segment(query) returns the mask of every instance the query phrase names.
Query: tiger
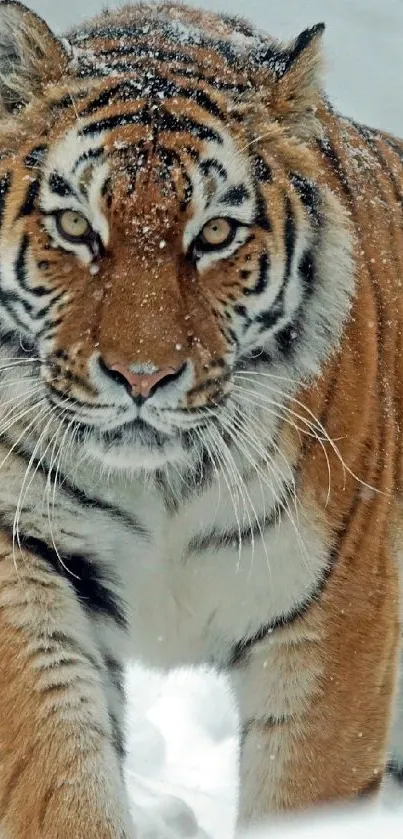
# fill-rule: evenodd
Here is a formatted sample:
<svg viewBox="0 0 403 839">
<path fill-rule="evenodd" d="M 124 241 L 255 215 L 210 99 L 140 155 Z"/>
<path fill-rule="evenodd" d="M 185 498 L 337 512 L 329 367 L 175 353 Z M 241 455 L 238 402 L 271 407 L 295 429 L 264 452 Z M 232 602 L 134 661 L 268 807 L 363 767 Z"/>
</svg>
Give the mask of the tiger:
<svg viewBox="0 0 403 839">
<path fill-rule="evenodd" d="M 13 0 L 1 0 L 0 23 L 0 835 L 6 839 L 136 839 L 195 835 L 199 825 L 184 804 L 170 810 L 135 789 L 130 803 L 125 784 L 125 668 L 133 660 L 165 672 L 178 667 L 210 666 L 227 679 L 239 713 L 239 831 L 283 814 L 376 795 L 389 768 L 403 779 L 403 713 L 399 703 L 402 523 L 403 433 L 403 141 L 336 113 L 324 91 L 323 23 L 307 29 L 286 45 L 242 20 L 169 2 L 141 3 L 105 12 L 60 37 L 34 11 Z"/>
</svg>

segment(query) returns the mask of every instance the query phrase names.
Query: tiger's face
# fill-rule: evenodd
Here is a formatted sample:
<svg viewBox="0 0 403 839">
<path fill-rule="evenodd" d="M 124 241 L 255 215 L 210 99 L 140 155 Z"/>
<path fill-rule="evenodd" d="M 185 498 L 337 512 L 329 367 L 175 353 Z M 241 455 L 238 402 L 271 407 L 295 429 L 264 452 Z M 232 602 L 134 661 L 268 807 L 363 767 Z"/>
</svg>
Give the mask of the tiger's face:
<svg viewBox="0 0 403 839">
<path fill-rule="evenodd" d="M 37 146 L 26 145 L 4 166 L 0 181 L 2 205 L 1 262 L 1 328 L 6 341 L 35 358 L 40 394 L 67 431 L 94 458 L 113 468 L 157 468 L 169 462 L 184 462 L 203 434 L 219 420 L 223 429 L 241 404 L 238 376 L 246 368 L 259 370 L 263 362 L 284 378 L 311 372 L 324 352 L 323 321 L 326 317 L 326 295 L 333 293 L 323 285 L 323 254 L 332 259 L 342 240 L 329 231 L 339 211 L 329 195 L 315 183 L 310 156 L 274 125 L 263 145 L 253 128 L 221 94 L 215 98 L 194 88 L 185 96 L 183 86 L 168 82 L 163 96 L 149 93 L 146 77 L 133 75 L 101 81 L 70 107 Z M 54 112 L 54 97 L 43 106 Z M 345 224 L 337 218 L 342 237 Z M 308 360 L 311 341 L 317 343 Z"/>
</svg>

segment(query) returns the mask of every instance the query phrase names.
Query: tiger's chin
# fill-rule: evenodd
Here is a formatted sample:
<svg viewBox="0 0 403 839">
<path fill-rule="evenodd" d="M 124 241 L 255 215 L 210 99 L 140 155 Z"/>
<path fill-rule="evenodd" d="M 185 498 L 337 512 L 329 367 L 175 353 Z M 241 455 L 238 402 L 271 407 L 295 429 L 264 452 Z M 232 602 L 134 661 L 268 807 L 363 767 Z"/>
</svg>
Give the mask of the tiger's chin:
<svg viewBox="0 0 403 839">
<path fill-rule="evenodd" d="M 188 461 L 189 457 L 178 435 L 166 435 L 145 424 L 133 423 L 127 426 L 122 426 L 112 431 L 87 433 L 85 441 L 85 449 L 87 456 L 101 464 L 109 473 L 118 472 L 134 473 L 141 471 L 154 472 L 169 465 L 184 466 Z"/>
</svg>

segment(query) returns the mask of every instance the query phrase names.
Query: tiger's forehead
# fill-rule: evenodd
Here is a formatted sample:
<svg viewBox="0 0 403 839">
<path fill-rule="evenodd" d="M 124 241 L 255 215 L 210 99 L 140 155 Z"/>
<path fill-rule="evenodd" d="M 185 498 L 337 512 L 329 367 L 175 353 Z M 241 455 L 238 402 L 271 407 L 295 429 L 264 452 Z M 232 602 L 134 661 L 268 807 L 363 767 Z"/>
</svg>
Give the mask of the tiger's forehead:
<svg viewBox="0 0 403 839">
<path fill-rule="evenodd" d="M 166 209 L 186 206 L 189 210 L 188 217 L 195 219 L 194 230 L 190 221 L 188 234 L 191 239 L 198 225 L 213 214 L 229 215 L 235 206 L 240 221 L 249 222 L 255 202 L 252 169 L 247 151 L 227 127 L 211 127 L 211 135 L 205 139 L 191 136 L 192 121 L 189 115 L 189 130 L 185 137 L 165 130 L 161 115 L 154 110 L 154 120 L 139 124 L 126 122 L 112 128 L 93 114 L 90 119 L 80 119 L 52 144 L 46 160 L 41 193 L 41 205 L 45 212 L 52 212 L 65 208 L 86 212 L 92 225 L 106 242 L 108 237 L 105 213 L 105 190 L 122 203 L 122 210 L 135 215 L 145 211 L 145 203 L 157 203 Z M 141 103 L 136 110 L 130 112 L 131 119 L 137 113 L 145 115 Z M 186 126 L 186 113 L 179 116 Z"/>
</svg>

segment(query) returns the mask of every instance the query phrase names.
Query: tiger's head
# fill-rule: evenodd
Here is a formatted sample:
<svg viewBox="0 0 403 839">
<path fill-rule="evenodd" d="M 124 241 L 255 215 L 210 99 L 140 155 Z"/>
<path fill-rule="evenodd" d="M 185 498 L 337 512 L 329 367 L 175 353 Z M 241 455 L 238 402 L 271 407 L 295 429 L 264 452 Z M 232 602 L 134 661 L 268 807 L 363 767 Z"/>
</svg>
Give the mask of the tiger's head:
<svg viewBox="0 0 403 839">
<path fill-rule="evenodd" d="M 338 341 L 352 291 L 348 225 L 340 205 L 320 177 L 311 148 L 320 130 L 315 110 L 321 107 L 318 77 L 320 26 L 305 32 L 286 49 L 254 33 L 248 34 L 216 17 L 217 35 L 208 32 L 213 17 L 209 14 L 204 33 L 175 5 L 131 8 L 99 20 L 67 41 L 57 39 L 39 17 L 16 2 L 0 3 L 0 326 L 3 357 L 29 362 L 31 374 L 16 376 L 14 365 L 0 373 L 1 398 L 13 396 L 15 408 L 29 435 L 45 428 L 47 441 L 57 425 L 92 457 L 113 468 L 154 469 L 169 462 L 183 463 L 199 451 L 206 434 L 235 434 L 247 411 L 258 410 L 266 373 L 283 379 L 283 394 L 317 372 Z M 276 411 L 263 419 L 268 435 L 275 433 Z M 245 399 L 245 376 L 249 375 L 249 396 Z"/>
</svg>

